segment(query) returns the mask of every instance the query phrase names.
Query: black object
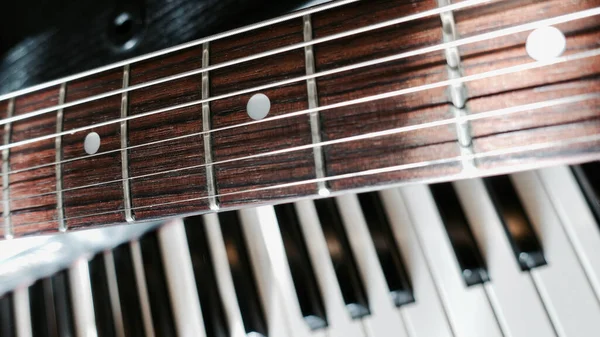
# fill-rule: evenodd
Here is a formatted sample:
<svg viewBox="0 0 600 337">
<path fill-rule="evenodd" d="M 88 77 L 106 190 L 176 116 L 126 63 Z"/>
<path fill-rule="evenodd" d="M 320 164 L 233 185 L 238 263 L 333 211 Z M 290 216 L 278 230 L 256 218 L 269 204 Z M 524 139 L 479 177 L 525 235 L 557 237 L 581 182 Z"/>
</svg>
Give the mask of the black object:
<svg viewBox="0 0 600 337">
<path fill-rule="evenodd" d="M 201 216 L 184 219 L 188 245 L 189 250 L 196 282 L 197 290 L 201 307 L 206 335 L 213 337 L 225 337 L 229 336 L 227 321 L 224 313 L 224 309 L 217 282 L 211 254 L 204 224 Z"/>
<path fill-rule="evenodd" d="M 15 324 L 14 305 L 13 297 L 12 293 L 10 294 L 6 294 L 2 297 L 0 297 L 0 336 L 12 337 L 16 336 Z"/>
<path fill-rule="evenodd" d="M 346 306 L 353 319 L 357 319 L 370 314 L 367 296 L 360 278 L 356 263 L 345 232 L 340 214 L 333 198 L 315 200 L 315 204 L 320 223 L 325 237 L 340 289 Z"/>
<path fill-rule="evenodd" d="M 250 261 L 249 254 L 244 238 L 237 212 L 225 212 L 219 214 L 219 219 L 221 226 L 222 233 L 228 256 L 229 263 L 237 298 L 239 305 L 245 329 L 247 334 L 253 333 L 267 336 L 267 327 L 264 312 L 257 288 L 256 281 Z"/>
<path fill-rule="evenodd" d="M 287 259 L 292 277 L 297 298 L 305 321 L 312 330 L 322 328 L 327 327 L 327 320 L 321 294 L 315 277 L 315 273 L 309 256 L 295 208 L 293 204 L 282 204 L 274 207 L 283 241 Z"/>
<path fill-rule="evenodd" d="M 95 318 L 98 337 L 111 337 L 116 335 L 110 299 L 110 294 L 108 286 L 108 280 L 103 253 L 99 253 L 89 262 L 88 266 L 89 270 Z"/>
<path fill-rule="evenodd" d="M 156 336 L 162 336 L 167 337 L 176 336 L 175 326 L 167 284 L 165 272 L 162 261 L 161 253 L 156 230 L 146 234 L 139 240 L 147 286 L 149 303 L 151 310 L 153 325 Z"/>
<path fill-rule="evenodd" d="M 138 286 L 135 277 L 135 273 L 130 245 L 128 242 L 117 247 L 113 252 L 117 280 L 119 291 L 119 295 L 125 335 L 129 337 L 145 337 L 140 301 L 138 293 Z"/>
<path fill-rule="evenodd" d="M 403 264 L 403 260 L 396 244 L 391 227 L 379 196 L 377 192 L 366 193 L 358 194 L 358 198 L 377 253 L 378 258 L 390 292 L 390 295 L 394 303 L 398 307 L 415 301 L 410 281 L 405 268 Z"/>
<path fill-rule="evenodd" d="M 513 251 L 520 266 L 523 271 L 538 267 L 546 264 L 542 247 L 533 229 L 531 222 L 524 209 L 510 179 L 507 175 L 485 178 L 484 181 L 511 245 Z"/>
<path fill-rule="evenodd" d="M 51 277 L 53 297 L 54 297 L 54 310 L 55 314 L 57 335 L 63 337 L 75 337 L 74 318 L 72 304 L 71 291 L 69 281 L 68 272 L 64 269 Z"/>
<path fill-rule="evenodd" d="M 451 183 L 430 184 L 430 189 L 442 219 L 445 228 L 449 238 L 459 265 L 461 269 L 462 276 L 467 286 L 471 286 L 485 282 L 489 280 L 487 269 L 469 226 L 466 218 L 455 191 Z"/>
<path fill-rule="evenodd" d="M 579 184 L 586 198 L 588 204 L 594 215 L 597 224 L 600 228 L 600 162 L 593 162 L 574 166 L 573 165 L 572 169 Z"/>
</svg>

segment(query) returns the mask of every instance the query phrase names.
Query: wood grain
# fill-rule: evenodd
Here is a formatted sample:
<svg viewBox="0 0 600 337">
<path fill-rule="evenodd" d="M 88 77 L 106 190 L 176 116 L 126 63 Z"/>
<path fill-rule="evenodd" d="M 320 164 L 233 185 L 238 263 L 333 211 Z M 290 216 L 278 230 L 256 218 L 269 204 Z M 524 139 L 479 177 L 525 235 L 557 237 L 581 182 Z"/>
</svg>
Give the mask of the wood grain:
<svg viewBox="0 0 600 337">
<path fill-rule="evenodd" d="M 123 183 L 119 181 L 122 177 L 121 170 L 121 157 L 119 151 L 67 162 L 62 165 L 63 175 L 63 189 L 64 209 L 67 227 L 74 228 L 101 223 L 119 223 L 124 222 Z M 63 129 L 68 130 L 120 118 L 121 98 L 119 94 L 106 98 L 64 109 Z M 68 160 L 88 155 L 84 149 L 84 140 L 89 133 L 96 132 L 100 137 L 101 143 L 98 152 L 114 151 L 121 148 L 119 122 L 80 132 L 63 136 L 63 160 Z M 96 93 L 114 90 L 121 87 L 122 69 L 117 69 L 72 82 L 67 84 L 65 101 L 69 102 L 87 97 Z M 113 212 L 92 217 L 87 215 L 107 212 Z M 81 189 L 80 186 L 97 185 Z M 106 184 L 105 182 L 116 180 L 117 182 Z"/>
<path fill-rule="evenodd" d="M 6 100 L 4 101 L 0 101 L 0 118 L 6 118 L 8 114 L 8 108 L 9 102 L 10 101 Z M 3 216 L 1 217 L 0 218 L 0 238 L 4 238 L 5 236 L 4 220 L 4 216 Z M 0 126 L 0 139 L 3 143 L 4 141 L 4 126 Z M 0 214 L 3 214 L 4 210 L 4 205 L 3 201 L 0 205 Z"/>
<path fill-rule="evenodd" d="M 203 138 L 200 134 L 195 136 L 148 146 L 139 147 L 128 150 L 130 176 L 135 177 L 175 170 L 180 170 L 166 174 L 154 175 L 147 178 L 130 180 L 133 205 L 135 219 L 145 219 L 161 216 L 208 210 L 207 199 L 199 199 L 207 196 L 207 189 L 205 168 L 200 166 L 205 164 Z M 201 104 L 187 108 L 179 109 L 156 115 L 151 118 L 140 118 L 128 122 L 128 146 L 137 146 L 170 138 L 198 133 L 203 130 Z M 129 97 L 129 114 L 134 115 L 145 112 L 201 99 L 202 84 L 201 75 L 197 75 L 130 92 Z M 202 64 L 202 47 L 194 47 L 171 55 L 132 65 L 129 84 L 133 85 L 200 68 Z M 154 205 L 189 199 L 197 200 L 160 207 L 147 208 Z M 197 167 L 192 169 L 184 169 L 192 166 Z"/>
<path fill-rule="evenodd" d="M 468 105 L 471 114 L 584 94 L 600 92 L 600 57 L 593 57 L 527 71 L 470 82 L 467 86 L 470 98 Z M 531 144 L 562 140 L 597 133 L 600 120 L 600 98 L 587 101 L 522 112 L 508 116 L 479 120 L 472 123 L 475 152 L 493 151 Z M 470 36 L 532 21 L 566 14 L 598 6 L 600 2 L 587 0 L 574 2 L 556 1 L 506 1 L 482 8 L 467 10 L 456 14 L 457 25 L 461 36 Z M 465 75 L 472 75 L 484 72 L 533 62 L 525 50 L 525 44 L 529 31 L 461 47 Z M 555 26 L 567 36 L 567 48 L 565 55 L 572 54 L 600 47 L 600 26 L 597 16 Z M 479 164 L 485 168 L 520 165 L 550 161 L 570 156 L 574 157 L 590 151 L 591 144 L 584 143 L 537 155 L 525 154 L 481 159 Z"/>
<path fill-rule="evenodd" d="M 202 135 L 151 145 L 144 144 L 202 132 L 202 105 L 196 105 L 127 122 L 130 188 L 136 220 L 144 220 L 208 211 L 204 145 Z M 211 133 L 217 190 L 223 210 L 315 195 L 317 185 L 312 181 L 316 176 L 312 149 L 248 159 L 243 158 L 312 143 L 309 115 L 300 115 Z M 390 184 L 455 179 L 462 169 L 455 125 L 450 124 L 381 137 L 324 146 L 325 168 L 327 178 L 405 165 L 402 170 L 328 181 L 329 187 L 336 192 L 359 188 L 379 188 Z M 600 59 L 595 57 L 540 69 L 466 83 L 469 96 L 466 111 L 472 114 L 576 95 L 600 92 Z M 600 133 L 600 99 L 595 99 L 472 122 L 473 151 L 478 154 L 538 143 L 562 141 Z M 325 142 L 455 117 L 448 89 L 441 87 L 320 112 L 321 137 Z M 116 152 L 63 164 L 64 189 L 74 189 L 63 193 L 69 229 L 85 228 L 123 222 L 123 191 L 121 153 Z M 317 78 L 318 104 L 322 107 L 346 101 L 447 80 L 449 76 L 443 51 Z M 441 18 L 435 16 L 315 45 L 316 69 L 320 72 L 442 43 Z M 465 37 L 598 6 L 598 0 L 567 1 L 509 0 L 492 2 L 454 12 L 459 35 Z M 57 230 L 55 165 L 10 175 L 13 215 L 16 236 Z M 305 53 L 303 48 L 209 72 L 211 97 L 306 75 Z M 317 38 L 436 8 L 436 0 L 377 0 L 362 1 L 312 15 L 313 36 Z M 299 18 L 209 43 L 211 66 L 303 41 L 303 21 Z M 462 72 L 469 75 L 531 62 L 523 46 L 528 32 L 461 46 Z M 479 159 L 476 175 L 514 171 L 524 167 L 576 163 L 585 155 L 600 157 L 600 142 L 588 142 L 536 151 Z M 127 93 L 129 116 L 202 99 L 201 74 Z M 202 48 L 197 46 L 130 65 L 131 86 L 202 67 Z M 64 130 L 120 118 L 121 94 L 65 109 Z M 299 82 L 262 91 L 271 99 L 270 117 L 308 109 L 307 83 Z M 250 122 L 245 106 L 254 93 L 210 101 L 212 130 Z M 567 55 L 600 47 L 600 29 L 597 17 L 556 26 L 567 34 Z M 121 88 L 123 68 L 119 68 L 67 84 L 67 102 Z M 54 139 L 11 149 L 10 169 L 22 169 L 55 161 Z M 56 116 L 55 112 L 14 123 L 12 142 L 54 133 Z M 57 104 L 58 87 L 16 98 L 16 115 Z M 102 137 L 101 151 L 120 150 L 120 122 L 95 129 Z M 63 158 L 71 160 L 83 155 L 83 140 L 87 132 L 64 136 Z M 76 189 L 83 184 L 101 184 L 92 188 Z M 44 197 L 16 199 L 44 192 Z M 0 114 L 5 113 L 7 102 L 0 102 Z M 282 184 L 294 185 L 286 188 L 268 188 Z M 109 180 L 119 180 L 111 184 L 102 184 Z M 444 158 L 455 161 L 440 163 Z"/>
<path fill-rule="evenodd" d="M 407 133 L 333 145 L 324 148 L 327 174 L 331 176 L 345 174 L 386 167 L 459 156 L 454 124 L 441 127 L 414 131 Z M 332 140 L 439 120 L 453 117 L 445 87 L 321 112 L 323 140 Z M 323 106 L 392 91 L 443 81 L 447 79 L 446 62 L 442 51 L 400 60 L 317 79 L 319 103 Z M 376 58 L 383 57 L 440 43 L 442 39 L 441 21 L 437 16 L 321 44 L 316 47 L 317 70 L 321 71 Z M 357 2 L 340 10 L 338 15 L 317 14 L 312 18 L 315 36 L 325 36 L 354 28 L 424 11 L 437 7 L 436 1 L 423 1 L 400 3 L 396 1 Z M 396 181 L 430 177 L 444 173 L 457 173 L 460 169 L 459 162 L 452 165 L 419 170 L 406 170 L 374 176 L 331 181 L 331 188 L 337 190 L 390 183 Z M 369 11 L 374 15 L 363 15 Z"/>
<path fill-rule="evenodd" d="M 218 162 L 312 143 L 308 114 L 290 118 L 221 131 L 213 133 L 214 160 Z M 271 156 L 250 160 L 238 160 L 224 164 L 215 165 L 218 193 L 223 194 L 266 187 L 277 183 L 296 181 L 300 179 L 311 179 L 315 177 L 312 151 L 303 151 L 284 155 Z M 211 88 L 211 95 L 215 96 L 282 80 L 305 75 L 304 48 L 210 72 Z M 303 41 L 303 23 L 299 18 L 248 34 L 217 41 L 211 44 L 210 64 L 216 64 Z M 309 108 L 305 81 L 294 84 L 262 91 L 271 100 L 271 109 L 268 116 L 276 116 Z M 246 112 L 246 105 L 253 93 L 211 102 L 212 128 L 218 128 L 251 121 Z M 275 199 L 282 196 L 310 195 L 315 192 L 315 185 L 302 185 L 275 191 L 221 196 L 220 201 L 224 207 Z"/>
<path fill-rule="evenodd" d="M 37 169 L 10 174 L 11 217 L 15 236 L 57 231 L 56 190 L 56 184 L 55 169 L 53 165 Z M 16 147 L 10 149 L 10 170 L 18 170 L 55 162 L 55 143 L 54 138 L 30 144 Z M 16 142 L 32 138 L 51 134 L 55 132 L 56 113 L 49 113 L 32 118 L 12 123 L 12 133 L 11 142 Z M 57 105 L 59 97 L 59 87 L 54 87 L 15 98 L 14 115 L 21 115 L 39 109 Z M 28 197 L 36 194 L 46 194 L 39 197 Z"/>
</svg>

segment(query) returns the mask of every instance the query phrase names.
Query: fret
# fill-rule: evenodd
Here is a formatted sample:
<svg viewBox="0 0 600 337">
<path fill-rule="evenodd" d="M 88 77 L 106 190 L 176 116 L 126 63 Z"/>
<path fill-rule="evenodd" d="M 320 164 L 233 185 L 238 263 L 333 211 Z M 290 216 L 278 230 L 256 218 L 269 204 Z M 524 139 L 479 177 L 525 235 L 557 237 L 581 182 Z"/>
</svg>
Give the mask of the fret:
<svg viewBox="0 0 600 337">
<path fill-rule="evenodd" d="M 129 177 L 130 179 L 129 171 L 128 150 L 126 149 L 128 146 L 128 122 L 123 120 L 120 124 L 121 148 L 121 161 L 122 169 L 123 189 L 124 209 L 126 222 L 132 222 L 135 220 L 133 214 L 131 198 L 130 184 Z M 126 92 L 121 94 L 121 118 L 127 117 L 128 113 L 128 92 Z M 129 78 L 130 66 L 126 64 L 123 68 L 123 88 L 127 88 L 129 85 Z"/>
<path fill-rule="evenodd" d="M 360 171 L 460 156 L 455 129 L 452 124 L 359 141 L 341 143 L 324 147 L 327 176 L 355 173 Z M 328 141 L 374 132 L 452 118 L 453 114 L 448 108 L 446 87 L 429 90 L 351 106 L 323 111 L 321 115 L 323 140 Z M 364 68 L 340 74 L 318 78 L 319 104 L 323 106 L 372 95 L 448 80 L 445 55 L 440 51 Z M 315 46 L 316 69 L 320 72 L 360 62 L 439 44 L 442 40 L 442 28 L 439 17 L 429 17 L 322 44 Z M 425 0 L 408 3 L 379 0 L 352 4 L 339 9 L 334 16 L 323 13 L 312 14 L 313 35 L 318 38 L 355 28 L 437 8 L 436 0 Z M 330 181 L 330 188 L 335 191 L 400 181 L 407 181 L 445 175 L 459 174 L 461 167 L 460 163 L 450 163 L 443 165 L 399 171 L 377 175 Z"/>
<path fill-rule="evenodd" d="M 59 229 L 57 204 L 56 167 L 55 136 L 46 140 L 21 146 L 10 148 L 9 169 L 19 173 L 9 173 L 10 193 L 10 206 L 13 235 L 18 236 L 54 232 Z M 53 135 L 56 131 L 56 114 L 47 114 L 11 123 L 11 142 L 16 142 L 35 137 L 47 135 Z M 23 96 L 15 97 L 14 102 L 14 116 L 19 116 L 35 110 L 57 105 L 60 97 L 60 87 L 56 86 Z M 23 171 L 21 170 L 39 166 L 39 168 Z"/>
<path fill-rule="evenodd" d="M 207 174 L 204 167 L 205 159 L 203 136 L 199 134 L 204 129 L 201 105 L 194 105 L 186 108 L 174 110 L 148 118 L 142 118 L 130 121 L 128 131 L 129 148 L 129 172 L 131 177 L 150 176 L 130 180 L 133 212 L 137 220 L 149 219 L 161 216 L 189 213 L 209 210 L 208 199 L 201 199 L 208 196 L 207 187 Z M 135 115 L 157 109 L 199 100 L 202 98 L 202 75 L 198 74 L 151 87 L 129 92 L 129 115 Z M 136 84 L 201 68 L 203 50 L 199 47 L 193 47 L 149 61 L 132 64 L 130 71 L 130 86 Z M 189 202 L 153 207 L 149 206 L 190 199 L 196 199 Z M 191 134 L 196 135 L 151 145 L 146 144 L 172 138 L 187 136 Z M 167 171 L 171 173 L 155 175 Z"/>
<path fill-rule="evenodd" d="M 65 232 L 67 228 L 64 218 L 63 191 L 62 162 L 63 158 L 62 143 L 62 136 L 57 136 L 55 140 L 55 160 L 56 190 L 57 215 L 58 221 L 58 231 Z M 59 133 L 63 131 L 63 109 L 58 109 L 56 117 L 56 132 Z M 59 94 L 59 104 L 63 104 L 65 100 L 66 90 L 66 82 L 60 85 Z"/>
<path fill-rule="evenodd" d="M 469 94 L 469 113 L 476 113 L 590 93 L 600 93 L 600 57 L 596 56 L 532 70 L 466 83 Z M 600 126 L 600 98 L 522 112 L 503 117 L 495 117 L 471 122 L 474 151 L 478 153 L 550 141 L 566 140 L 576 137 L 597 134 Z M 523 4 L 512 1 L 490 4 L 484 7 L 479 6 L 455 13 L 456 27 L 462 37 L 474 36 L 481 33 L 596 7 L 597 3 L 593 1 L 568 2 L 553 0 L 542 3 L 534 2 Z M 462 66 L 465 76 L 528 63 L 535 61 L 528 55 L 524 44 L 530 32 L 525 32 L 461 47 Z M 520 154 L 499 157 L 478 159 L 478 168 L 532 164 L 552 163 L 559 157 L 571 156 L 575 158 L 598 148 L 596 143 L 581 143 L 550 152 L 551 156 Z M 565 34 L 567 39 L 565 55 L 591 50 L 598 47 L 598 17 L 591 17 L 554 26 Z"/>
<path fill-rule="evenodd" d="M 312 148 L 301 151 L 246 160 L 241 160 L 215 165 L 215 172 L 222 207 L 229 207 L 252 201 L 264 201 L 280 197 L 289 197 L 299 195 L 312 195 L 316 190 L 314 184 L 296 186 L 281 189 L 227 196 L 222 195 L 236 191 L 259 188 L 283 182 L 289 182 L 315 178 L 314 159 Z M 240 128 L 220 131 L 213 133 L 213 159 L 217 162 L 312 143 L 309 115 L 302 115 L 294 117 L 261 123 Z M 246 89 L 285 79 L 298 77 L 306 75 L 305 54 L 303 48 L 293 51 L 217 70 L 211 72 L 211 95 L 216 96 L 230 92 Z M 211 42 L 211 64 L 221 63 L 260 52 L 302 42 L 304 40 L 302 19 L 295 19 L 250 33 Z M 259 92 L 269 98 L 271 106 L 268 117 L 276 116 L 308 108 L 307 86 L 305 82 L 297 82 L 292 84 L 266 90 Z M 212 128 L 219 128 L 250 121 L 246 108 L 248 102 L 255 93 L 211 102 Z"/>
<path fill-rule="evenodd" d="M 9 178 L 10 164 L 10 149 L 6 149 L 2 151 L 2 170 L 3 200 L 2 208 L 3 212 L 4 237 L 8 239 L 13 238 L 13 231 L 10 210 L 10 182 Z M 12 128 L 11 122 L 4 125 L 3 144 L 9 144 L 11 140 Z M 7 106 L 7 111 L 6 115 L 8 119 L 13 116 L 14 110 L 14 99 L 9 99 Z"/>
<path fill-rule="evenodd" d="M 101 221 L 105 223 L 120 223 L 125 222 L 122 176 L 120 122 L 73 134 L 67 134 L 62 137 L 63 153 L 63 201 L 65 213 L 66 224 L 69 229 L 83 228 Z M 68 130 L 109 120 L 115 120 L 121 117 L 121 97 L 118 95 L 63 109 L 63 130 Z M 123 79 L 123 69 L 116 69 L 67 83 L 65 102 L 71 102 L 104 92 L 121 88 Z M 85 151 L 85 140 L 92 133 L 96 133 L 100 140 L 100 145 L 96 153 Z M 104 213 L 100 216 L 88 217 L 89 214 Z M 107 154 L 99 154 L 108 151 L 112 151 Z"/>
<path fill-rule="evenodd" d="M 321 136 L 320 113 L 318 112 L 312 112 L 310 115 L 310 120 L 312 140 L 312 144 L 319 144 L 322 140 Z M 319 146 L 313 149 L 314 155 L 316 178 L 319 179 L 326 177 L 323 154 L 323 148 Z M 312 109 L 318 107 L 318 94 L 316 82 L 315 78 L 307 79 L 308 107 Z M 305 47 L 305 52 L 306 74 L 311 75 L 315 73 L 315 67 L 314 50 L 312 45 Z M 304 41 L 308 42 L 313 39 L 312 24 L 310 15 L 303 16 L 304 28 Z M 317 184 L 319 195 L 326 196 L 330 194 L 326 181 L 319 181 Z"/>
<path fill-rule="evenodd" d="M 210 209 L 213 210 L 219 210 L 219 204 L 218 199 L 216 196 L 216 182 L 214 172 L 214 167 L 212 164 L 212 135 L 208 133 L 203 134 L 204 150 L 204 154 L 206 166 L 206 170 L 207 190 L 209 198 L 208 200 Z M 202 123 L 204 132 L 209 132 L 211 129 L 211 118 L 210 103 L 206 102 L 202 104 Z M 204 72 L 202 75 L 202 99 L 206 99 L 210 97 L 210 87 L 209 72 Z M 210 62 L 210 46 L 208 41 L 202 45 L 202 67 L 205 68 L 209 66 Z"/>
<path fill-rule="evenodd" d="M 451 104 L 450 109 L 455 118 L 459 118 L 468 115 L 467 100 L 467 91 L 464 83 L 456 83 L 449 86 L 448 90 Z M 461 155 L 466 156 L 474 155 L 472 144 L 470 122 L 458 122 L 456 125 L 456 132 Z M 445 56 L 447 64 L 448 78 L 459 78 L 463 76 L 461 65 L 461 57 L 458 47 L 453 47 L 445 50 Z M 449 11 L 440 14 L 442 25 L 442 35 L 444 43 L 454 41 L 459 38 L 456 28 L 453 12 Z M 475 170 L 475 160 L 471 159 L 465 159 L 461 160 L 463 172 L 470 172 Z M 451 4 L 451 0 L 437 0 L 438 7 L 443 7 Z"/>
</svg>

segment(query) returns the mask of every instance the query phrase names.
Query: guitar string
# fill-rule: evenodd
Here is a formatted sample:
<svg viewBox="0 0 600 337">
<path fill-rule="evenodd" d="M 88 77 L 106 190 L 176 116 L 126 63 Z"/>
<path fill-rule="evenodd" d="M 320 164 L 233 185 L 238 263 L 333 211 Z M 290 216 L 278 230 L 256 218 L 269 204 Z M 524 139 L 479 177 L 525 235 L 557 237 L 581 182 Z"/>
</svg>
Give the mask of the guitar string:
<svg viewBox="0 0 600 337">
<path fill-rule="evenodd" d="M 464 160 L 475 160 L 499 156 L 566 147 L 582 143 L 600 142 L 600 135 L 588 135 L 567 140 L 551 141 L 542 143 L 530 144 L 472 154 L 398 165 L 349 173 L 326 177 L 310 179 L 294 182 L 274 185 L 258 188 L 219 194 L 214 197 L 221 197 L 250 193 L 253 193 L 316 183 L 323 181 L 334 181 L 387 173 L 391 173 L 433 166 L 450 164 Z M 435 178 L 424 181 L 420 179 L 419 183 L 433 183 L 449 179 L 465 179 L 474 178 L 486 174 L 502 174 L 511 173 L 515 169 L 505 168 L 499 169 L 489 169 L 478 174 L 471 172 L 464 172 L 441 178 Z M 204 200 L 212 196 L 205 196 L 150 205 L 131 207 L 127 210 L 140 210 Z M 124 212 L 126 208 L 115 210 L 64 218 L 65 221 Z M 563 163 L 556 160 L 549 160 L 542 163 L 537 163 L 522 165 L 521 168 L 528 169 L 536 169 Z M 590 154 L 582 154 L 573 161 L 587 161 L 600 160 L 600 153 L 592 153 Z M 48 220 L 14 225 L 15 228 L 58 222 L 59 220 Z M 339 193 L 346 193 L 345 189 L 333 192 L 332 197 Z M 411 183 L 411 181 L 392 184 L 398 186 Z M 197 213 L 206 213 L 210 212 L 208 208 Z M 158 219 L 149 219 L 146 221 L 154 221 Z"/>
<path fill-rule="evenodd" d="M 351 141 L 401 133 L 443 125 L 452 124 L 448 121 L 466 121 L 472 119 L 480 119 L 480 113 L 450 119 L 419 124 L 339 139 L 316 143 L 240 157 L 196 165 L 170 170 L 166 170 L 142 175 L 85 185 L 33 195 L 22 196 L 8 199 L 13 201 L 33 198 L 46 195 L 50 195 L 80 189 L 145 178 L 193 169 L 219 165 L 247 160 L 279 154 L 304 150 L 320 146 L 324 146 Z M 408 92 L 412 93 L 451 85 L 457 83 L 465 83 L 477 80 L 515 73 L 578 60 L 600 55 L 600 48 L 560 57 L 550 61 L 536 61 L 458 78 L 390 92 L 342 102 L 345 106 L 399 96 Z M 490 112 L 486 114 L 493 116 L 499 113 L 512 113 L 510 108 Z M 597 94 L 585 94 L 571 97 L 590 99 L 597 97 Z M 324 110 L 332 105 L 319 107 Z M 544 103 L 535 103 L 544 108 Z M 564 102 L 560 98 L 553 102 Z"/>
<path fill-rule="evenodd" d="M 569 22 L 591 16 L 600 14 L 600 7 L 594 12 L 583 13 L 579 12 L 511 27 L 441 44 L 389 56 L 382 58 L 359 63 L 326 71 L 261 86 L 210 98 L 186 103 L 144 113 L 144 117 L 150 115 L 188 107 L 213 100 L 222 99 L 265 89 L 284 85 L 296 82 L 370 66 L 436 51 L 482 41 L 526 31 L 544 26 Z M 238 128 L 311 113 L 314 111 L 309 109 L 266 118 L 262 120 L 245 122 L 223 127 L 150 142 L 78 157 L 60 161 L 33 166 L 16 170 L 9 171 L 8 174 L 14 174 L 45 167 L 99 156 L 172 141 Z M 0 145 L 0 150 L 36 142 L 95 128 L 133 119 L 141 115 L 136 115 L 116 120 L 112 120 L 80 128 L 47 135 L 5 145 Z"/>
<path fill-rule="evenodd" d="M 354 3 L 360 0 L 339 0 L 332 2 L 301 10 L 278 17 L 210 36 L 205 38 L 200 39 L 139 56 L 97 68 L 61 78 L 5 94 L 0 95 L 0 101 L 28 94 L 37 91 L 96 74 L 140 62 L 152 58 L 168 54 L 192 47 L 199 46 L 205 43 L 215 41 L 266 27 L 297 18 Z"/>
<path fill-rule="evenodd" d="M 600 99 L 600 93 L 588 93 L 586 94 L 574 95 L 565 97 L 494 110 L 471 114 L 465 116 L 455 117 L 418 124 L 399 127 L 331 140 L 297 146 L 240 157 L 208 163 L 188 166 L 180 168 L 155 172 L 147 174 L 78 186 L 32 195 L 26 195 L 7 199 L 10 201 L 16 201 L 67 192 L 117 183 L 122 183 L 134 180 L 149 178 L 155 176 L 180 172 L 188 170 L 203 168 L 210 166 L 220 165 L 288 153 L 345 143 L 355 141 L 382 137 L 448 125 L 457 124 L 491 118 L 498 117 L 502 117 L 522 112 L 536 110 L 587 101 L 596 99 Z"/>
<path fill-rule="evenodd" d="M 280 54 L 309 46 L 340 39 L 406 22 L 437 15 L 441 13 L 460 9 L 492 1 L 494 0 L 468 0 L 455 4 L 436 8 L 422 12 L 347 31 L 330 35 L 305 42 L 298 43 L 278 48 L 225 62 L 162 78 L 115 90 L 74 101 L 61 104 L 10 117 L 0 120 L 0 125 L 28 119 L 60 109 L 64 109 L 116 95 L 144 88 L 182 78 L 229 67 L 254 60 Z"/>
</svg>

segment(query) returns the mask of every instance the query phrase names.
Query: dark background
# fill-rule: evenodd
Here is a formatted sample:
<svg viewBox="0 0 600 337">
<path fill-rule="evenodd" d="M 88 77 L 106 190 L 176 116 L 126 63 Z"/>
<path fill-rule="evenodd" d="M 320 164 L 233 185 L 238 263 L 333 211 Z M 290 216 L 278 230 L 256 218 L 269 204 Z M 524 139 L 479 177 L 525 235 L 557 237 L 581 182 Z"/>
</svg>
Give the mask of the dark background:
<svg viewBox="0 0 600 337">
<path fill-rule="evenodd" d="M 0 94 L 9 92 L 154 51 L 165 48 L 283 14 L 307 3 L 306 0 L 92 0 L 0 0 Z"/>
</svg>

